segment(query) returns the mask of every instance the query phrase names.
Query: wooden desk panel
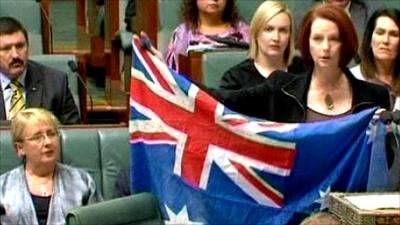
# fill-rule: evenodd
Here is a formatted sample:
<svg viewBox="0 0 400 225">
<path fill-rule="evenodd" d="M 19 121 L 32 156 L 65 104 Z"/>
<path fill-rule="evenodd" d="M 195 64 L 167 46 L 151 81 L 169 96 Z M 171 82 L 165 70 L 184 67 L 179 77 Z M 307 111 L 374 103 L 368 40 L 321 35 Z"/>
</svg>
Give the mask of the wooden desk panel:
<svg viewBox="0 0 400 225">
<path fill-rule="evenodd" d="M 202 65 L 203 61 L 203 53 L 201 52 L 192 52 L 188 54 L 190 55 L 184 55 L 180 54 L 179 57 L 179 72 L 184 74 L 188 76 L 193 80 L 199 83 L 202 83 L 203 79 L 203 69 Z"/>
</svg>

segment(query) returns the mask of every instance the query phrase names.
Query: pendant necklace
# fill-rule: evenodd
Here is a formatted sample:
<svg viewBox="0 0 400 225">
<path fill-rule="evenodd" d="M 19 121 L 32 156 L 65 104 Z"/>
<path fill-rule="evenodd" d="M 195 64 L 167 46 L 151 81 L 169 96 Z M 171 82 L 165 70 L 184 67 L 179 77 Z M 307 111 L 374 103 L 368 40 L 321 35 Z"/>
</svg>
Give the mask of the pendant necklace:
<svg viewBox="0 0 400 225">
<path fill-rule="evenodd" d="M 325 100 L 324 98 L 326 107 L 328 110 L 333 110 L 334 108 L 334 101 L 331 95 L 330 94 L 326 94 L 325 96 Z"/>
<path fill-rule="evenodd" d="M 42 196 L 46 197 L 49 196 L 49 192 L 47 191 L 46 184 L 41 184 L 41 188 L 40 186 Z"/>
</svg>

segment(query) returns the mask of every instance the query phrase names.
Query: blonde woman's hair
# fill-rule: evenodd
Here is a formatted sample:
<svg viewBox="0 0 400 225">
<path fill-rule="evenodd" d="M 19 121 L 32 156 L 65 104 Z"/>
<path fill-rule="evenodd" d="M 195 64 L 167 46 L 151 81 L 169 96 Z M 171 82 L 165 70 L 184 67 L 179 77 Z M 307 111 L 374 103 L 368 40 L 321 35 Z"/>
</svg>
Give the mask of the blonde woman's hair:
<svg viewBox="0 0 400 225">
<path fill-rule="evenodd" d="M 13 143 L 19 142 L 24 139 L 24 131 L 27 127 L 37 123 L 41 123 L 52 126 L 57 133 L 60 131 L 58 127 L 60 123 L 56 116 L 48 110 L 41 108 L 27 108 L 17 113 L 17 115 L 12 119 L 11 124 L 11 130 L 13 141 Z"/>
<path fill-rule="evenodd" d="M 290 65 L 292 61 L 295 49 L 294 36 L 294 20 L 292 12 L 284 2 L 280 1 L 267 0 L 260 5 L 255 12 L 251 21 L 250 27 L 251 37 L 250 44 L 249 57 L 254 59 L 257 56 L 259 48 L 257 41 L 257 37 L 264 27 L 267 22 L 280 13 L 285 13 L 288 15 L 290 22 L 290 36 L 289 40 L 288 45 L 285 49 L 283 59 L 286 66 Z"/>
</svg>

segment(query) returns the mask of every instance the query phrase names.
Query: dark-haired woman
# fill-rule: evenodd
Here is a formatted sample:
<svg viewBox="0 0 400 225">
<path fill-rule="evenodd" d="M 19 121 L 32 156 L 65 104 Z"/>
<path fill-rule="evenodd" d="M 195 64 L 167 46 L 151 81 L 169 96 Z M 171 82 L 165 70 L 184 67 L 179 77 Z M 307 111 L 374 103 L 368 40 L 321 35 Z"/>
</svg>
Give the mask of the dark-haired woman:
<svg viewBox="0 0 400 225">
<path fill-rule="evenodd" d="M 395 106 L 395 109 L 400 109 L 400 102 L 398 96 L 400 96 L 400 82 L 399 78 L 400 74 L 400 11 L 397 9 L 379 9 L 373 13 L 367 24 L 367 25 L 360 50 L 361 64 L 351 69 L 352 73 L 359 79 L 373 82 L 383 84 L 391 89 L 391 97 L 392 103 L 397 98 Z"/>
<path fill-rule="evenodd" d="M 238 11 L 235 0 L 183 0 L 182 5 L 182 16 L 184 22 L 177 27 L 172 35 L 166 55 L 166 62 L 171 68 L 178 69 L 178 62 L 179 54 L 186 54 L 190 46 L 207 45 L 217 45 L 219 44 L 207 36 L 230 37 L 237 41 L 249 42 L 249 26 L 245 22 L 241 20 Z"/>
</svg>

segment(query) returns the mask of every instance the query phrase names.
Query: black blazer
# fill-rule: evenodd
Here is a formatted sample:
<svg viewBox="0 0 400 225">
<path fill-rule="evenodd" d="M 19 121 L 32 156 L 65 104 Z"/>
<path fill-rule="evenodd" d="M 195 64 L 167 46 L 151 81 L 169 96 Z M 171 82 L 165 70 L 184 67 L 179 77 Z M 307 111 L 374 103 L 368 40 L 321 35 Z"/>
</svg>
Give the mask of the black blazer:
<svg viewBox="0 0 400 225">
<path fill-rule="evenodd" d="M 275 71 L 261 84 L 254 87 L 233 91 L 219 90 L 216 92 L 220 101 L 224 102 L 226 106 L 236 111 L 247 115 L 278 122 L 306 122 L 307 110 L 307 96 L 311 80 L 312 71 L 306 73 L 294 75 L 283 71 Z M 352 87 L 353 95 L 353 106 L 350 112 L 356 113 L 366 109 L 378 106 L 390 110 L 390 99 L 388 90 L 383 86 L 359 80 L 355 78 L 347 68 L 344 71 Z"/>
<path fill-rule="evenodd" d="M 221 80 L 219 88 L 226 90 L 235 90 L 244 88 L 248 88 L 260 84 L 267 79 L 258 71 L 254 64 L 254 60 L 249 58 L 245 60 L 227 70 L 224 74 Z M 303 73 L 306 71 L 303 65 L 302 58 L 297 56 L 293 58 L 292 63 L 288 68 L 289 72 L 294 74 Z"/>
<path fill-rule="evenodd" d="M 32 61 L 28 61 L 27 71 L 25 79 L 26 103 L 26 107 L 38 107 L 45 108 L 53 112 L 55 116 L 59 119 L 61 124 L 73 124 L 80 123 L 80 115 L 74 101 L 70 90 L 68 84 L 67 74 L 62 72 L 45 66 Z M 2 89 L 0 87 L 0 120 L 5 120 L 6 116 L 4 100 Z"/>
</svg>

